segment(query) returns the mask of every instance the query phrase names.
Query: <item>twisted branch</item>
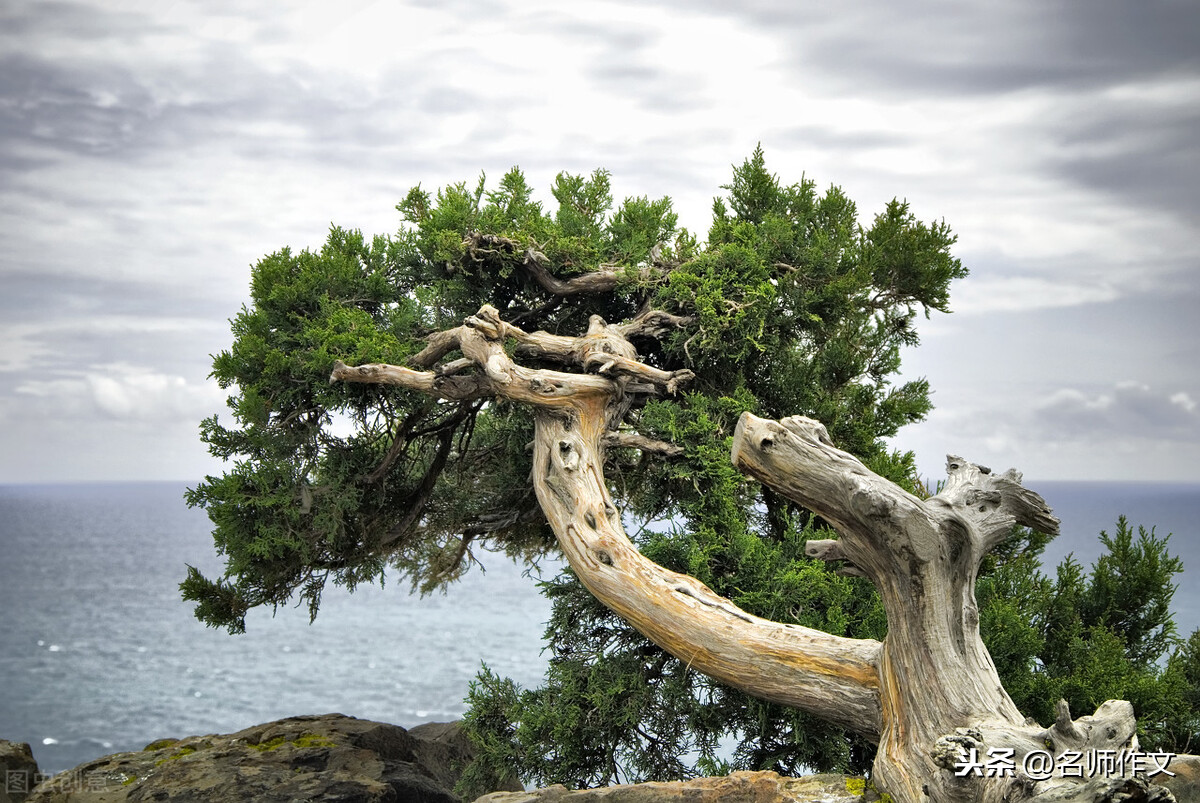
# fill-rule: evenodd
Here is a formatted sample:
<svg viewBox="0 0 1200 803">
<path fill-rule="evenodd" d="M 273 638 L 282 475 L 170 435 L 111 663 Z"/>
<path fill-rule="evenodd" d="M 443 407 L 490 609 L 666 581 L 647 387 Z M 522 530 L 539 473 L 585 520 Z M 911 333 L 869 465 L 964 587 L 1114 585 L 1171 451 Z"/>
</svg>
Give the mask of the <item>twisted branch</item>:
<svg viewBox="0 0 1200 803">
<path fill-rule="evenodd" d="M 603 265 L 597 270 L 563 280 L 553 275 L 546 267 L 552 263 L 546 255 L 532 246 L 524 248 L 514 240 L 497 235 L 472 232 L 465 237 L 463 243 L 470 258 L 477 262 L 482 261 L 479 255 L 500 254 L 521 256 L 520 266 L 545 290 L 558 297 L 609 292 L 618 286 L 621 280 L 631 275 L 625 270 Z M 664 271 L 654 267 L 644 267 L 631 277 L 642 283 L 663 279 Z"/>
</svg>

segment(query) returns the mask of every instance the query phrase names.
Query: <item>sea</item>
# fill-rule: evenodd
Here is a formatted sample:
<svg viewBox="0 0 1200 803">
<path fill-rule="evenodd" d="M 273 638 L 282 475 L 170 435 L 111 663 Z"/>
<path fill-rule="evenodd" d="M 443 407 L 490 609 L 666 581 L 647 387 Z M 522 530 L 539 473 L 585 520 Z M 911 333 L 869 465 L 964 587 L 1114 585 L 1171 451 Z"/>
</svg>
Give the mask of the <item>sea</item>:
<svg viewBox="0 0 1200 803">
<path fill-rule="evenodd" d="M 43 773 L 56 773 L 110 752 L 138 750 L 158 738 L 229 732 L 287 716 L 336 712 L 406 726 L 461 718 L 469 685 L 483 664 L 525 687 L 538 686 L 546 668 L 542 637 L 550 607 L 537 588 L 538 574 L 499 555 L 483 555 L 484 571 L 474 570 L 445 594 L 413 595 L 404 583 L 326 590 L 319 616 L 310 624 L 306 607 L 251 611 L 244 635 L 204 627 L 178 593 L 188 563 L 214 577 L 223 566 L 214 550 L 207 515 L 183 504 L 184 484 L 162 482 L 59 485 L 0 485 L 0 739 L 30 743 Z M 1118 515 L 1170 537 L 1171 551 L 1185 562 L 1174 604 L 1180 633 L 1188 635 L 1200 621 L 1200 485 L 1119 483 L 1025 482 L 1048 500 L 1062 520 L 1062 533 L 1045 552 L 1048 573 L 1070 552 L 1087 568 L 1101 552 L 1099 531 L 1114 532 Z M 561 568 L 553 561 L 542 568 L 548 579 Z"/>
</svg>

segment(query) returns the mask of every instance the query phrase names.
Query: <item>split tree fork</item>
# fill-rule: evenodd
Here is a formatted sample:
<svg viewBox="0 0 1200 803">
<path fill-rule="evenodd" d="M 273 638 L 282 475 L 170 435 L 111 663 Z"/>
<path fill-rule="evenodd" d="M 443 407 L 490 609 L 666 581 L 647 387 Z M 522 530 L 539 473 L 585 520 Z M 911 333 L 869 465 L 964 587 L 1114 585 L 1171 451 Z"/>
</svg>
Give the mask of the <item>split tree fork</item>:
<svg viewBox="0 0 1200 803">
<path fill-rule="evenodd" d="M 948 482 L 940 494 L 922 501 L 868 470 L 857 458 L 833 446 L 822 424 L 798 415 L 773 422 L 744 413 L 734 434 L 732 459 L 738 468 L 834 524 L 842 538 L 808 543 L 808 555 L 841 563 L 841 571 L 863 575 L 876 585 L 887 613 L 888 633 L 883 642 L 848 638 L 751 616 L 692 577 L 671 572 L 644 558 L 627 538 L 605 483 L 603 449 L 614 444 L 670 454 L 676 447 L 621 429 L 626 415 L 639 396 L 673 394 L 693 377 L 689 371 L 665 372 L 640 362 L 630 337 L 659 336 L 689 320 L 650 310 L 616 326 L 593 315 L 587 333 L 577 337 L 524 332 L 486 305 L 459 327 L 434 334 L 407 367 L 379 364 L 334 367 L 330 381 L 391 384 L 453 401 L 500 398 L 530 405 L 534 409 L 533 478 L 537 498 L 570 565 L 590 592 L 650 639 L 693 668 L 758 697 L 811 712 L 879 743 L 873 779 L 897 801 L 1172 800 L 1170 792 L 1135 779 L 1096 777 L 1034 781 L 1018 773 L 1008 777 L 957 776 L 953 768 L 973 747 L 981 758 L 992 748 L 1011 748 L 1018 769 L 1026 753 L 1136 749 L 1136 725 L 1130 703 L 1110 700 L 1093 715 L 1072 721 L 1063 701 L 1057 720 L 1049 729 L 1026 721 L 1003 688 L 980 634 L 974 587 L 981 560 L 1019 524 L 1052 534 L 1059 525 L 1040 496 L 1022 487 L 1016 471 L 994 476 L 988 469 L 951 456 Z M 575 371 L 524 368 L 504 349 L 512 341 L 515 354 Z"/>
</svg>

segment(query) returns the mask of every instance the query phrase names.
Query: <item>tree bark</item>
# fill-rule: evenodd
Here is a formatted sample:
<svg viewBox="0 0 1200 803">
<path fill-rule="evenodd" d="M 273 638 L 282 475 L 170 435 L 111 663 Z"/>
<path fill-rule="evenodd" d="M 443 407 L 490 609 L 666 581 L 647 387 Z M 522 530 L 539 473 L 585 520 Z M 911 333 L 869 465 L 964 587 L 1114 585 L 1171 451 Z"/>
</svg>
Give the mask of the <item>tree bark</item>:
<svg viewBox="0 0 1200 803">
<path fill-rule="evenodd" d="M 954 456 L 948 462 L 949 480 L 941 493 L 923 501 L 873 473 L 851 455 L 834 447 L 821 423 L 797 416 L 774 421 L 743 414 L 734 436 L 732 458 L 738 468 L 831 522 L 841 535 L 839 540 L 809 542 L 809 555 L 843 563 L 841 571 L 868 577 L 879 590 L 889 621 L 884 642 L 851 639 L 751 616 L 691 577 L 671 572 L 644 558 L 626 536 L 602 473 L 606 442 L 663 451 L 664 444 L 617 432 L 631 393 L 673 393 L 691 378 L 690 372 L 667 372 L 642 364 L 625 334 L 684 322 L 644 315 L 622 328 L 593 317 L 587 334 L 574 338 L 520 331 L 487 306 L 456 329 L 436 335 L 412 364 L 427 368 L 457 348 L 464 358 L 438 372 L 379 365 L 335 367 L 331 380 L 391 383 L 450 399 L 501 397 L 529 404 L 535 409 L 533 480 L 537 497 L 570 565 L 590 592 L 655 643 L 695 669 L 763 699 L 798 707 L 879 742 L 873 780 L 898 802 L 1171 800 L 1170 793 L 1133 778 L 1034 776 L 1023 771 L 1026 756 L 1039 751 L 1137 750 L 1136 727 L 1129 703 L 1109 701 L 1092 716 L 1072 722 L 1064 702 L 1050 729 L 1025 720 L 1003 688 L 980 634 L 974 585 L 982 559 L 1019 524 L 1054 533 L 1058 523 L 1040 496 L 1022 487 L 1016 471 L 998 475 Z M 504 350 L 506 340 L 516 340 L 518 351 L 595 373 L 570 373 L 521 367 Z M 991 749 L 1010 751 L 1013 773 L 999 776 L 970 772 L 972 755 L 984 762 Z"/>
</svg>

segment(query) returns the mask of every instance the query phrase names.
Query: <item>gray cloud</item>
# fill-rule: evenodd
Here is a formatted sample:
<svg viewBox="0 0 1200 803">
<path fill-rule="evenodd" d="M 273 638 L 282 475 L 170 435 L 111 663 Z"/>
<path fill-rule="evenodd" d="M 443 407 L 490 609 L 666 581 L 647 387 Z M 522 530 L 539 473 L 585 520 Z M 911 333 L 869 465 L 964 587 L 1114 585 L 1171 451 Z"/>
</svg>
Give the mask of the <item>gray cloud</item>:
<svg viewBox="0 0 1200 803">
<path fill-rule="evenodd" d="M 390 208 L 418 180 L 428 189 L 521 165 L 543 197 L 555 172 L 611 169 L 615 194 L 671 195 L 690 228 L 707 229 L 709 200 L 760 138 L 781 179 L 842 182 L 869 216 L 882 198 L 911 193 L 918 216 L 945 215 L 978 256 L 973 280 L 960 286 L 959 334 L 928 337 L 919 363 L 939 372 L 937 401 L 957 428 L 947 448 L 969 450 L 956 436 L 966 432 L 985 453 L 1028 430 L 1080 449 L 1092 432 L 1123 425 L 1141 443 L 1164 444 L 1192 419 L 1167 419 L 1200 398 L 1200 341 L 1194 325 L 1198 169 L 1196 78 L 1195 4 L 1151 1 L 1127 8 L 1114 0 L 972 4 L 916 1 L 850 7 L 763 1 L 629 3 L 627 15 L 600 19 L 612 6 L 536 10 L 520 2 L 494 3 L 483 13 L 418 2 L 420 34 L 400 25 L 393 44 L 355 28 L 354 9 L 338 17 L 345 39 L 379 48 L 364 64 L 347 66 L 308 13 L 221 1 L 165 13 L 147 2 L 144 14 L 53 0 L 0 7 L 0 336 L 7 345 L 0 409 L 51 429 L 53 404 L 77 404 L 72 421 L 107 421 L 113 434 L 134 431 L 143 397 L 156 403 L 194 447 L 194 418 L 206 403 L 207 354 L 229 344 L 228 319 L 245 295 L 248 262 L 284 244 L 318 246 L 329 220 L 385 230 L 399 221 Z M 1144 223 L 1174 216 L 1174 235 L 1139 239 Z M 681 40 L 690 31 L 730 31 L 730 42 Z M 1126 376 L 1151 389 L 1116 388 Z M 46 370 L 35 381 L 27 371 L 34 359 Z M 738 52 L 757 61 L 739 73 Z M 953 114 L 979 114 L 959 125 Z"/>
<path fill-rule="evenodd" d="M 773 132 L 771 138 L 772 144 L 781 147 L 816 147 L 837 151 L 853 151 L 858 152 L 875 149 L 902 147 L 913 143 L 913 137 L 895 133 L 873 130 L 849 132 L 840 131 L 832 125 L 809 124 L 786 127 Z"/>
<path fill-rule="evenodd" d="M 597 22 L 586 23 L 562 14 L 539 15 L 535 23 L 557 38 L 569 39 L 591 53 L 584 74 L 590 84 L 587 91 L 598 91 L 621 97 L 634 98 L 641 109 L 665 113 L 676 113 L 709 107 L 712 101 L 705 96 L 703 77 L 678 73 L 678 66 L 659 57 L 656 48 L 662 38 L 660 34 L 639 29 L 633 21 L 614 18 L 601 23 Z M 531 14 L 526 20 L 531 22 L 535 19 Z"/>
<path fill-rule="evenodd" d="M 125 60 L 93 57 L 86 51 L 72 58 L 43 55 L 31 47 L 10 47 L 0 62 L 0 133 L 7 145 L 0 159 L 0 169 L 21 173 L 78 156 L 146 163 L 157 155 L 192 156 L 199 150 L 231 149 L 236 156 L 254 161 L 287 157 L 360 167 L 368 154 L 400 168 L 420 165 L 419 156 L 405 157 L 403 149 L 381 153 L 381 145 L 430 144 L 422 134 L 432 119 L 456 111 L 484 117 L 509 98 L 487 97 L 458 86 L 428 87 L 426 64 L 393 64 L 373 88 L 298 62 L 286 71 L 269 69 L 252 58 L 252 51 L 227 41 L 198 42 L 188 59 Z M 144 38 L 155 29 L 81 6 L 58 4 L 58 12 L 68 20 L 24 19 L 21 28 L 49 27 L 41 33 L 104 40 L 115 47 L 125 27 Z"/>
<path fill-rule="evenodd" d="M 1155 389 L 1141 382 L 1121 382 L 1099 393 L 1086 393 L 1073 388 L 1063 388 L 1053 393 L 1031 412 L 1032 424 L 1049 438 L 1065 440 L 1103 438 L 1120 439 L 1128 437 L 1200 441 L 1200 410 L 1196 401 L 1187 391 Z"/>
<path fill-rule="evenodd" d="M 570 39 L 599 47 L 606 61 L 617 63 L 630 58 L 643 58 L 659 39 L 658 33 L 637 28 L 631 23 L 623 20 L 611 19 L 603 23 L 585 22 L 562 13 L 526 15 L 520 24 L 527 24 L 535 21 L 553 37 Z"/>
<path fill-rule="evenodd" d="M 70 68 L 46 59 L 19 54 L 0 55 L 0 136 L 8 143 L 1 165 L 10 169 L 25 169 L 44 165 L 53 160 L 51 154 L 105 156 L 136 147 L 153 104 L 152 99 L 122 71 L 111 69 Z"/>
<path fill-rule="evenodd" d="M 480 108 L 485 108 L 488 104 L 488 100 L 484 95 L 466 90 L 460 87 L 452 86 L 434 86 L 420 95 L 415 105 L 420 111 L 431 114 L 443 114 L 468 113 Z"/>
<path fill-rule="evenodd" d="M 1200 130 L 1200 79 L 1198 75 L 1196 82 L 1171 92 L 1167 86 L 1168 97 L 1156 99 L 1140 97 L 1134 91 L 1122 101 L 1112 100 L 1076 110 L 1054 122 L 1060 146 L 1059 155 L 1046 159 L 1047 167 L 1070 180 L 1114 197 L 1176 215 L 1192 226 L 1200 217 L 1200 140 L 1195 133 Z M 1146 87 L 1146 94 L 1153 95 L 1153 89 Z"/>
<path fill-rule="evenodd" d="M 996 93 L 1050 86 L 1079 89 L 1182 70 L 1193 71 L 1200 67 L 1200 51 L 1195 47 L 1200 9 L 1185 0 L 1151 0 L 1133 5 L 1122 0 L 1028 0 L 1006 3 L 968 4 L 929 0 L 913 3 L 876 2 L 852 7 L 793 3 L 786 0 L 748 0 L 735 6 L 715 0 L 668 0 L 666 5 L 728 17 L 784 38 L 790 58 L 806 73 L 814 72 L 844 87 L 870 92 L 872 87 L 923 95 L 930 93 Z"/>
<path fill-rule="evenodd" d="M 224 318 L 185 318 L 101 315 L 93 315 L 81 318 L 39 321 L 36 327 L 16 327 L 16 341 L 4 358 L 12 365 L 23 368 L 32 365 L 34 372 L 51 374 L 72 370 L 77 366 L 113 361 L 129 362 L 162 370 L 182 371 L 203 376 L 211 369 L 207 353 L 225 347 L 232 338 Z M 56 355 L 54 359 L 44 359 L 42 355 Z"/>
<path fill-rule="evenodd" d="M 186 311 L 187 316 L 199 320 L 209 320 L 214 316 L 230 314 L 229 297 L 222 293 L 207 297 L 198 295 L 190 288 L 183 293 L 167 284 L 148 284 L 142 280 L 82 275 L 65 276 L 43 273 L 8 271 L 3 275 L 4 293 L 0 295 L 0 318 L 7 322 L 43 321 L 61 317 L 77 317 L 84 314 L 149 318 L 176 316 Z"/>
<path fill-rule="evenodd" d="M 667 0 L 665 4 L 692 11 L 702 10 L 752 27 L 774 38 L 785 53 L 780 67 L 796 82 L 848 98 L 875 98 L 889 101 L 995 97 L 998 104 L 1015 103 L 1038 95 L 1046 97 L 1044 117 L 1021 130 L 1006 144 L 1018 150 L 1026 146 L 1050 173 L 1090 190 L 1099 190 L 1123 203 L 1178 215 L 1193 224 L 1200 212 L 1200 110 L 1200 5 L 1182 0 L 1153 0 L 1136 4 L 1118 0 L 1026 0 L 1012 3 L 880 2 L 851 6 L 790 3 L 783 0 L 752 0 L 737 4 Z M 858 152 L 888 145 L 871 132 L 822 136 L 828 128 L 817 124 L 776 132 L 780 144 Z M 1183 96 L 1166 103 L 1151 100 L 1159 88 L 1178 83 Z M 1128 87 L 1128 97 L 1114 98 L 1108 92 Z"/>
<path fill-rule="evenodd" d="M 1200 463 L 1200 408 L 1194 380 L 1172 385 L 1150 385 L 1138 382 L 1122 382 L 1085 390 L 1067 386 L 1029 401 L 1019 393 L 1006 397 L 1004 405 L 955 388 L 950 397 L 935 396 L 939 404 L 926 422 L 904 428 L 892 441 L 892 447 L 916 452 L 923 476 L 942 477 L 941 454 L 956 453 L 999 470 L 1015 466 L 1030 477 L 1087 480 L 1125 478 L 1146 481 L 1197 482 Z M 1180 389 L 1180 384 L 1191 384 L 1191 390 Z"/>
<path fill-rule="evenodd" d="M 1200 481 L 1200 411 L 1190 405 L 1200 401 L 1200 325 L 1194 314 L 1200 295 L 1194 279 L 1181 278 L 1172 286 L 1111 301 L 1053 308 L 996 309 L 967 316 L 954 315 L 921 322 L 923 345 L 904 354 L 905 377 L 929 379 L 936 407 L 928 421 L 902 429 L 894 446 L 915 451 L 927 476 L 942 477 L 940 456 L 950 451 L 1001 470 L 1013 465 L 1041 479 L 1114 479 Z"/>
<path fill-rule="evenodd" d="M 11 39 L 27 40 L 31 37 L 61 36 L 84 41 L 108 41 L 131 42 L 163 29 L 150 15 L 127 10 L 101 9 L 87 4 L 57 0 L 45 0 L 33 3 L 12 3 L 0 8 L 0 26 Z"/>
</svg>

